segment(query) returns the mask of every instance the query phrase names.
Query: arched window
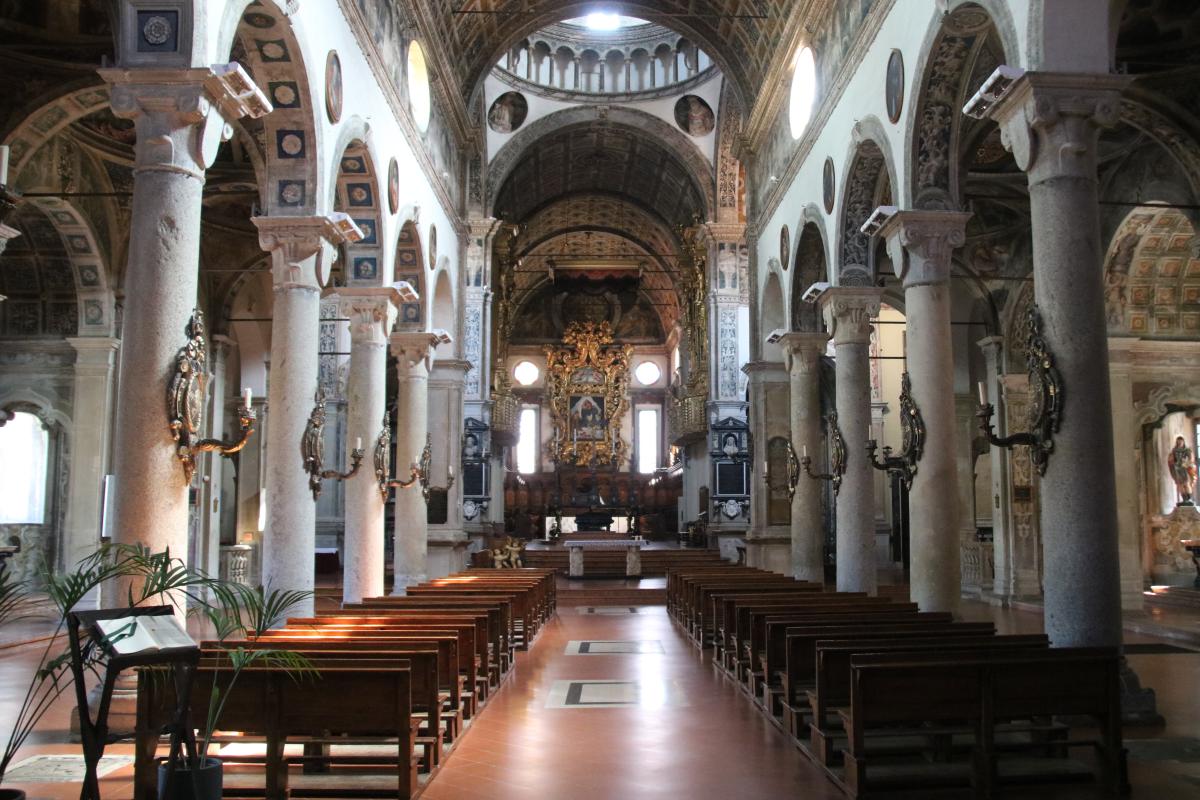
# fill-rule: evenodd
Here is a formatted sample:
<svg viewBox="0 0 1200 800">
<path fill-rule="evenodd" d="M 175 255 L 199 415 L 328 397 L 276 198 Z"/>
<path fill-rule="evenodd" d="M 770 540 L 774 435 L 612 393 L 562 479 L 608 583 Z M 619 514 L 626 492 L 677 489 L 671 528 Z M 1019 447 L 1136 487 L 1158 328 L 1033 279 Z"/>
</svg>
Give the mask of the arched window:
<svg viewBox="0 0 1200 800">
<path fill-rule="evenodd" d="M 44 522 L 46 500 L 47 468 L 49 460 L 49 434 L 38 417 L 28 412 L 15 412 L 7 422 L 0 425 L 0 462 L 8 466 L 5 480 L 0 482 L 0 524 L 40 524 Z"/>
</svg>

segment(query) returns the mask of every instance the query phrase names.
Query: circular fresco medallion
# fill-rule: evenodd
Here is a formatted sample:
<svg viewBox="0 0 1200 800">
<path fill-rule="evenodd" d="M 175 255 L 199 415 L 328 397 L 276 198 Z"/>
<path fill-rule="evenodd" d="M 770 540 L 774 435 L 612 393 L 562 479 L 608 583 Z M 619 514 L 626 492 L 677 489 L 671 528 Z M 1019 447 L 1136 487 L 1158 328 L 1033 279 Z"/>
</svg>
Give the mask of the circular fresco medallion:
<svg viewBox="0 0 1200 800">
<path fill-rule="evenodd" d="M 490 128 L 497 133 L 506 134 L 511 133 L 518 129 L 525 122 L 528 112 L 528 104 L 523 95 L 517 92 L 507 92 L 497 97 L 488 111 L 487 121 Z"/>
<path fill-rule="evenodd" d="M 903 57 L 900 49 L 893 49 L 888 60 L 885 83 L 885 100 L 889 120 L 893 123 L 898 122 L 903 108 L 903 98 L 905 79 Z"/>
<path fill-rule="evenodd" d="M 789 266 L 790 240 L 790 233 L 787 225 L 782 225 L 780 233 L 780 262 L 782 269 L 786 271 Z"/>
<path fill-rule="evenodd" d="M 711 107 L 701 98 L 695 95 L 684 95 L 675 103 L 674 114 L 678 126 L 685 132 L 694 137 L 702 137 L 712 132 L 715 126 L 715 118 Z"/>
<path fill-rule="evenodd" d="M 822 179 L 823 199 L 823 203 L 826 213 L 833 213 L 835 198 L 835 178 L 834 165 L 832 159 L 827 157 L 824 163 Z"/>
<path fill-rule="evenodd" d="M 387 181 L 388 200 L 390 213 L 394 214 L 398 212 L 399 206 L 399 187 L 398 164 L 394 157 L 389 162 Z"/>
<path fill-rule="evenodd" d="M 342 68 L 336 51 L 331 50 L 327 57 L 325 80 L 325 91 L 326 111 L 330 122 L 336 124 L 341 118 L 343 106 Z"/>
</svg>

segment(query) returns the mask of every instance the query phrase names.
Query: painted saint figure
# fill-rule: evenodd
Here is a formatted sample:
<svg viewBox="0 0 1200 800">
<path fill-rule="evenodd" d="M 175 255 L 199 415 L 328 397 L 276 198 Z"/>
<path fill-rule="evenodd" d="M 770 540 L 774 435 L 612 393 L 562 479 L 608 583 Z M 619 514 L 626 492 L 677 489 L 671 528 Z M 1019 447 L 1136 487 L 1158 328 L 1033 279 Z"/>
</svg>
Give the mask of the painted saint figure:
<svg viewBox="0 0 1200 800">
<path fill-rule="evenodd" d="M 1177 491 L 1182 498 L 1177 505 L 1186 506 L 1194 505 L 1193 496 L 1197 478 L 1197 473 L 1191 449 L 1187 447 L 1183 436 L 1177 436 L 1173 447 L 1168 456 L 1168 469 L 1176 485 Z"/>
</svg>

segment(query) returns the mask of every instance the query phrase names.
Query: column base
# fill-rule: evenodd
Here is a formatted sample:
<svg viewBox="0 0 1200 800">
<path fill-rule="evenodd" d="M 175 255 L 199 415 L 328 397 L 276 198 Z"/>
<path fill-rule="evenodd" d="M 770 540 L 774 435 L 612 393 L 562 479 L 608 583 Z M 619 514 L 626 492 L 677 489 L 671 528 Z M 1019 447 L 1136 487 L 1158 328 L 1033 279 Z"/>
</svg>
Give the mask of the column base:
<svg viewBox="0 0 1200 800">
<path fill-rule="evenodd" d="M 1156 694 L 1153 688 L 1142 686 L 1138 676 L 1126 659 L 1122 656 L 1119 676 L 1121 687 L 1121 709 L 1122 723 L 1126 725 L 1149 726 L 1164 726 L 1165 718 L 1157 712 Z"/>
<path fill-rule="evenodd" d="M 405 575 L 395 575 L 391 596 L 406 596 L 406 587 L 418 585 L 427 581 L 427 577 L 425 574 Z"/>
</svg>

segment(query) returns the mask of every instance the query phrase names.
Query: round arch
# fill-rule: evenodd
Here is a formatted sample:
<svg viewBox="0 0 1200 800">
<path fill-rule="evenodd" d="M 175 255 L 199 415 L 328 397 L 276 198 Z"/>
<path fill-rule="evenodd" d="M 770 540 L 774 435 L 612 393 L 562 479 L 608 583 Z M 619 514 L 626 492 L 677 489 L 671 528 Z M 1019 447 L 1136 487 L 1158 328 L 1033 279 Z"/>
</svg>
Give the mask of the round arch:
<svg viewBox="0 0 1200 800">
<path fill-rule="evenodd" d="M 869 237 L 861 232 L 861 227 L 878 206 L 892 203 L 896 174 L 892 149 L 878 117 L 868 116 L 855 124 L 851 145 L 844 164 L 839 210 L 836 248 L 837 260 L 830 272 L 835 284 L 849 286 L 870 286 L 875 284 L 875 266 Z"/>
<path fill-rule="evenodd" d="M 395 329 L 407 331 L 424 330 L 426 317 L 425 307 L 430 301 L 426 296 L 425 263 L 425 253 L 422 243 L 417 215 L 413 215 L 404 222 L 399 229 L 394 250 L 393 266 L 391 278 L 392 283 L 403 281 L 408 282 L 419 295 L 417 301 L 401 303 Z"/>
<path fill-rule="evenodd" d="M 435 359 L 446 359 L 456 357 L 459 344 L 457 332 L 456 300 L 454 286 L 448 265 L 448 258 L 443 256 L 433 280 L 434 289 L 431 298 L 429 315 L 432 330 L 442 329 L 451 335 L 452 341 L 448 343 L 439 343 L 435 350 Z"/>
<path fill-rule="evenodd" d="M 665 149 L 677 156 L 697 189 L 704 203 L 703 215 L 707 220 L 715 211 L 715 184 L 712 166 L 689 137 L 661 120 L 645 112 L 616 106 L 608 108 L 607 123 L 610 129 L 624 130 L 665 143 Z M 489 164 L 485 206 L 492 214 L 500 191 L 517 164 L 546 137 L 574 127 L 595 123 L 597 119 L 595 107 L 580 106 L 554 112 L 522 128 L 503 145 Z"/>
<path fill-rule="evenodd" d="M 763 361 L 781 362 L 784 358 L 783 349 L 776 343 L 767 342 L 766 338 L 773 330 L 787 328 L 786 307 L 778 259 L 772 257 L 769 261 L 769 274 L 763 288 L 759 303 L 759 330 L 763 339 L 762 348 L 762 357 Z"/>
<path fill-rule="evenodd" d="M 274 110 L 262 119 L 264 173 L 259 177 L 264 213 L 273 216 L 306 216 L 316 214 L 326 197 L 321 166 L 320 127 L 317 123 L 317 102 L 294 24 L 302 15 L 290 16 L 274 0 L 258 3 L 250 12 L 251 0 L 236 0 L 227 7 L 220 26 L 219 53 L 228 53 L 231 59 L 243 63 L 274 106 Z"/>
<path fill-rule="evenodd" d="M 791 330 L 798 332 L 818 332 L 824 330 L 824 320 L 816 304 L 803 301 L 803 293 L 814 283 L 829 280 L 827 249 L 823 217 L 814 205 L 806 208 L 801 217 L 791 273 L 790 312 Z"/>
<path fill-rule="evenodd" d="M 343 140 L 339 144 L 336 174 L 330 182 L 334 195 L 330 205 L 337 210 L 347 213 L 363 234 L 360 240 L 342 245 L 346 261 L 343 267 L 348 286 L 374 287 L 383 286 L 387 278 L 381 242 L 384 242 L 382 205 L 378 175 L 369 145 L 364 139 L 367 126 L 360 121 L 343 131 Z"/>
</svg>

